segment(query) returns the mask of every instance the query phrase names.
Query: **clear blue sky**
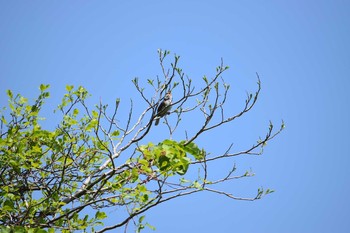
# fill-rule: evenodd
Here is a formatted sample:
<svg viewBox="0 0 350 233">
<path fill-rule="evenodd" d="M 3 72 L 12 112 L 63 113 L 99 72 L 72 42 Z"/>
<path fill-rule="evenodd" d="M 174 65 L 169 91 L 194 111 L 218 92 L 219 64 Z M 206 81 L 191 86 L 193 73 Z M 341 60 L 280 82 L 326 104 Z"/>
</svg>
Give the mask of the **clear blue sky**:
<svg viewBox="0 0 350 233">
<path fill-rule="evenodd" d="M 214 1 L 54 1 L 10 1 L 0 0 L 0 102 L 3 107 L 7 102 L 5 90 L 10 89 L 31 98 L 36 97 L 40 83 L 50 83 L 52 95 L 49 104 L 57 104 L 67 84 L 84 85 L 92 94 L 92 101 L 97 103 L 100 98 L 105 102 L 112 102 L 119 96 L 126 107 L 130 98 L 138 98 L 130 80 L 137 75 L 141 79 L 152 78 L 161 73 L 156 52 L 159 47 L 181 55 L 182 68 L 196 83 L 205 74 L 209 76 L 213 74 L 222 56 L 231 69 L 223 76 L 231 84 L 233 93 L 231 101 L 236 108 L 245 96 L 245 91 L 253 91 L 256 86 L 255 71 L 260 74 L 263 88 L 256 108 L 244 118 L 227 127 L 216 131 L 214 136 L 201 138 L 198 143 L 213 153 L 221 153 L 232 141 L 239 147 L 245 145 L 251 145 L 260 134 L 262 137 L 270 119 L 277 125 L 282 118 L 286 123 L 286 130 L 266 147 L 264 155 L 260 157 L 244 157 L 233 159 L 240 171 L 252 169 L 257 176 L 224 185 L 224 189 L 238 195 L 254 195 L 258 187 L 276 189 L 275 193 L 255 202 L 241 202 L 206 193 L 185 197 L 155 208 L 148 213 L 146 220 L 157 227 L 157 232 L 177 233 L 182 232 L 224 232 L 259 233 L 348 232 L 350 228 L 349 173 L 350 155 L 348 150 L 350 125 L 349 103 L 350 69 L 350 2 L 337 0 L 275 1 L 271 0 L 243 1 L 218 0 Z M 154 140 L 161 140 L 163 130 L 160 125 Z M 211 172 L 220 174 L 221 168 L 219 163 Z"/>
</svg>

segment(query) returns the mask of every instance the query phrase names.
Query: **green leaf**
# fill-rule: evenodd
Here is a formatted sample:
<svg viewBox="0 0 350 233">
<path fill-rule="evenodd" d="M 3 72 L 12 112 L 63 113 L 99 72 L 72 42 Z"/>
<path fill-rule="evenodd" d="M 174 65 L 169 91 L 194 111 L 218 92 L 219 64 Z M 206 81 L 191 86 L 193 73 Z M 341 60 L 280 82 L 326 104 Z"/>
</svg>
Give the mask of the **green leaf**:
<svg viewBox="0 0 350 233">
<path fill-rule="evenodd" d="M 148 223 L 144 224 L 152 230 L 155 231 L 156 229 L 156 228 Z"/>
<path fill-rule="evenodd" d="M 13 97 L 13 94 L 11 90 L 7 90 L 7 94 L 10 99 L 14 98 Z"/>
<path fill-rule="evenodd" d="M 0 233 L 11 233 L 12 232 L 11 228 L 2 226 L 0 226 Z"/>
<path fill-rule="evenodd" d="M 48 85 L 41 84 L 40 87 L 40 91 L 42 92 L 49 88 L 50 85 L 46 84 Z"/>
<path fill-rule="evenodd" d="M 164 171 L 168 169 L 169 167 L 169 158 L 165 156 L 160 156 L 158 160 L 159 168 L 162 171 Z"/>
<path fill-rule="evenodd" d="M 147 79 L 147 82 L 151 85 L 153 86 L 153 81 L 155 80 Z"/>
<path fill-rule="evenodd" d="M 19 104 L 24 104 L 28 102 L 28 99 L 26 98 L 21 96 L 19 102 Z"/>
<path fill-rule="evenodd" d="M 79 114 L 79 110 L 78 109 L 74 109 L 73 112 L 73 116 L 77 116 Z"/>
<path fill-rule="evenodd" d="M 181 177 L 180 179 L 180 183 L 188 183 L 191 181 L 189 180 L 184 179 L 186 178 Z"/>
<path fill-rule="evenodd" d="M 4 123 L 2 124 L 7 124 L 7 122 L 4 116 L 1 116 L 1 121 Z"/>
<path fill-rule="evenodd" d="M 88 219 L 89 215 L 85 215 L 83 220 L 85 223 Z"/>
<path fill-rule="evenodd" d="M 43 229 L 37 229 L 33 232 L 38 233 L 47 233 L 47 231 Z"/>
<path fill-rule="evenodd" d="M 14 208 L 14 203 L 10 200 L 6 200 L 3 205 L 2 210 L 8 211 L 12 211 Z"/>
<path fill-rule="evenodd" d="M 98 118 L 99 113 L 97 111 L 93 110 L 92 113 L 93 118 Z"/>
<path fill-rule="evenodd" d="M 208 80 L 206 76 L 203 76 L 203 79 L 208 86 Z"/>
<path fill-rule="evenodd" d="M 12 228 L 11 227 L 11 232 L 20 233 L 26 233 L 27 232 L 25 228 L 21 226 L 16 226 Z"/>
<path fill-rule="evenodd" d="M 217 92 L 219 88 L 219 83 L 217 81 L 214 85 L 214 87 L 216 90 Z"/>
<path fill-rule="evenodd" d="M 95 128 L 97 126 L 98 122 L 98 120 L 96 119 L 92 119 L 89 123 L 86 128 L 88 129 Z"/>
<path fill-rule="evenodd" d="M 194 181 L 193 183 L 193 187 L 197 189 L 201 189 L 202 188 L 201 184 L 197 181 Z"/>
<path fill-rule="evenodd" d="M 120 131 L 118 130 L 116 130 L 112 132 L 111 136 L 115 136 L 116 137 L 120 135 Z"/>
<path fill-rule="evenodd" d="M 149 195 L 148 194 L 144 194 L 142 197 L 142 201 L 145 202 L 147 202 L 149 199 Z"/>
<path fill-rule="evenodd" d="M 267 189 L 265 193 L 265 194 L 269 194 L 275 192 L 275 191 L 271 189 Z"/>
<path fill-rule="evenodd" d="M 66 89 L 69 93 L 74 87 L 73 85 L 66 85 Z"/>
<path fill-rule="evenodd" d="M 142 223 L 145 218 L 145 215 L 141 216 L 139 219 L 139 223 Z"/>
<path fill-rule="evenodd" d="M 200 160 L 204 158 L 205 152 L 203 149 L 199 149 L 199 147 L 193 142 L 190 143 L 185 146 L 183 146 L 183 144 L 187 142 L 183 140 L 182 142 L 181 140 L 179 144 L 183 147 L 186 152 L 194 156 L 196 160 Z"/>
</svg>

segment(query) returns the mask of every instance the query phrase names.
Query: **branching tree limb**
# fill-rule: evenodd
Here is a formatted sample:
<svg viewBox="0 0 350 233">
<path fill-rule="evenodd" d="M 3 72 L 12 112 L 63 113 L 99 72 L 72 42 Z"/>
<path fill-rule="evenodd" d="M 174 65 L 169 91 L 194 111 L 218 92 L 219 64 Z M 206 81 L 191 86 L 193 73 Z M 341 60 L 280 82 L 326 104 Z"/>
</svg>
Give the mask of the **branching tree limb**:
<svg viewBox="0 0 350 233">
<path fill-rule="evenodd" d="M 39 114 L 45 100 L 49 96 L 48 85 L 40 85 L 40 94 L 32 106 L 25 97 L 8 92 L 9 102 L 9 109 L 2 112 L 0 130 L 0 225 L 20 229 L 39 228 L 43 230 L 69 232 L 76 230 L 82 230 L 103 232 L 122 227 L 126 229 L 133 224 L 138 231 L 144 228 L 143 213 L 160 204 L 176 198 L 204 191 L 226 196 L 231 199 L 253 201 L 273 191 L 259 189 L 254 197 L 238 197 L 228 191 L 217 189 L 218 184 L 253 176 L 253 173 L 236 174 L 236 164 L 225 175 L 217 180 L 211 180 L 211 165 L 214 161 L 242 155 L 261 155 L 265 145 L 283 130 L 284 123 L 275 131 L 271 121 L 266 135 L 250 147 L 240 151 L 232 152 L 232 143 L 224 153 L 213 155 L 198 147 L 195 142 L 199 137 L 203 137 L 212 130 L 229 123 L 249 112 L 255 106 L 261 90 L 260 78 L 257 73 L 257 89 L 255 94 L 248 94 L 243 107 L 239 112 L 228 116 L 225 110 L 230 86 L 221 77 L 228 68 L 222 60 L 212 79 L 204 76 L 202 86 L 193 83 L 179 67 L 180 57 L 176 55 L 168 67 L 165 62 L 170 52 L 158 50 L 159 59 L 162 75 L 154 80 L 147 80 L 147 84 L 154 92 L 150 97 L 137 77 L 132 81 L 145 107 L 138 117 L 132 99 L 125 124 L 121 124 L 120 99 L 116 99 L 111 115 L 108 106 L 101 102 L 92 109 L 85 103 L 89 93 L 82 87 L 66 86 L 67 91 L 56 111 L 62 114 L 62 119 L 53 131 L 42 129 Z M 177 94 L 172 103 L 172 110 L 164 118 L 164 126 L 168 129 L 169 137 L 158 143 L 152 142 L 150 137 L 159 105 L 168 91 Z M 203 116 L 196 121 L 198 129 L 191 132 L 182 129 L 182 120 L 196 113 Z M 119 212 L 114 225 L 101 227 L 109 209 Z M 170 140 L 175 133 L 183 130 L 185 136 L 182 141 Z M 197 177 L 192 176 L 193 170 L 198 170 Z"/>
</svg>

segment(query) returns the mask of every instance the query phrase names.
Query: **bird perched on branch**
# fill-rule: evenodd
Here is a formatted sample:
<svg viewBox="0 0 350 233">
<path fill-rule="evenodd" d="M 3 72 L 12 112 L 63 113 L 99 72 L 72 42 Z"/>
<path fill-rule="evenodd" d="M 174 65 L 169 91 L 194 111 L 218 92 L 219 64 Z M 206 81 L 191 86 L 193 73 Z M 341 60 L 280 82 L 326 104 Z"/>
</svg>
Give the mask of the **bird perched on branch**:
<svg viewBox="0 0 350 233">
<path fill-rule="evenodd" d="M 166 115 L 167 115 L 171 108 L 172 99 L 172 95 L 170 91 L 168 91 L 163 100 L 158 107 L 157 112 L 157 114 L 155 118 L 155 125 L 158 125 L 159 123 L 160 118 L 165 116 Z"/>
</svg>

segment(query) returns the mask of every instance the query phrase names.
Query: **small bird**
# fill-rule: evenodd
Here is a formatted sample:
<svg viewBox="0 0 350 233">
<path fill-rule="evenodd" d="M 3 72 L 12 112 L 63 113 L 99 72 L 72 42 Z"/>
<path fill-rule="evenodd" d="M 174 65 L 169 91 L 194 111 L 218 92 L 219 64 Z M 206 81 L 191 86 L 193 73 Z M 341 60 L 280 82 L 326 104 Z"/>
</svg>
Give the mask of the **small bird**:
<svg viewBox="0 0 350 233">
<path fill-rule="evenodd" d="M 157 112 L 157 114 L 155 118 L 155 125 L 157 126 L 159 123 L 160 118 L 165 116 L 170 111 L 171 107 L 172 99 L 172 95 L 170 91 L 168 91 L 163 100 L 158 107 Z"/>
</svg>

